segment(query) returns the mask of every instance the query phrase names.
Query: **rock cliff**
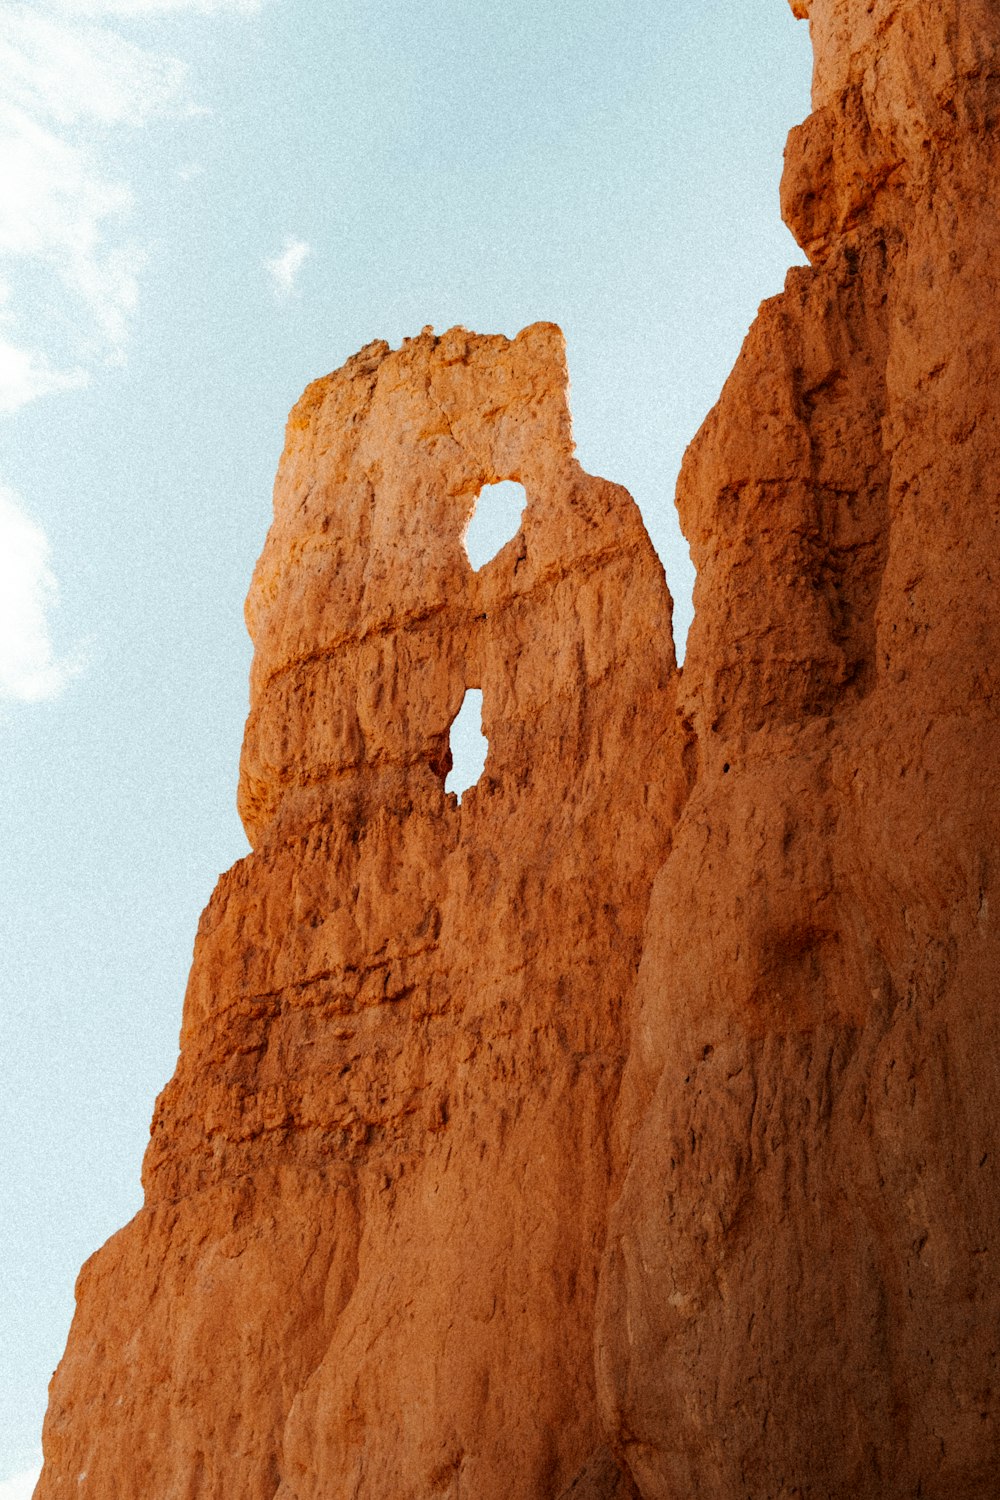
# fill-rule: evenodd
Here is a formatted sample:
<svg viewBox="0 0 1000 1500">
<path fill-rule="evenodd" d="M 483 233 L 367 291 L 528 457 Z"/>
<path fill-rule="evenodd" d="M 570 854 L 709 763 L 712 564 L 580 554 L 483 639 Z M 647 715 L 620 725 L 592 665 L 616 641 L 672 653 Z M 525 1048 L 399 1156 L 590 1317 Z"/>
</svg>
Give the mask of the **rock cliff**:
<svg viewBox="0 0 1000 1500">
<path fill-rule="evenodd" d="M 255 851 L 222 878 L 199 927 L 176 1074 L 158 1103 L 144 1169 L 145 1207 L 83 1270 L 70 1346 L 52 1387 L 41 1495 L 155 1500 L 333 1500 L 337 1496 L 394 1497 L 624 1494 L 596 1412 L 592 1312 L 615 1172 L 610 1135 L 649 888 L 685 790 L 667 589 L 634 503 L 622 488 L 584 474 L 572 456 L 562 334 L 539 324 L 513 339 L 425 333 L 394 352 L 377 343 L 307 391 L 291 416 L 275 492 L 275 518 L 247 600 L 255 651 L 239 803 Z M 528 499 L 519 535 L 475 573 L 461 536 L 482 486 L 507 478 L 522 482 Z M 481 688 L 489 756 L 481 782 L 459 802 L 444 790 L 450 725 L 468 688 Z"/>
<path fill-rule="evenodd" d="M 69 1345 L 52 1385 L 39 1500 L 627 1500 L 993 1500 L 999 1476 L 1000 1231 L 997 659 L 1000 212 L 993 193 L 1000 112 L 1000 8 L 983 0 L 793 0 L 815 38 L 814 112 L 788 143 L 782 208 L 810 259 L 762 309 L 720 401 L 687 453 L 677 499 L 698 569 L 696 614 L 683 673 L 674 666 L 669 595 L 634 504 L 621 488 L 583 473 L 572 454 L 562 336 L 549 324 L 506 338 L 426 332 L 395 351 L 376 343 L 307 391 L 290 417 L 271 528 L 247 601 L 255 652 L 239 802 L 254 852 L 223 876 L 199 927 L 176 1074 L 156 1105 L 141 1212 L 84 1267 Z M 503 478 L 522 482 L 528 503 L 516 538 L 476 573 L 460 543 L 479 490 Z M 444 790 L 450 728 L 467 688 L 482 688 L 489 760 L 461 804 Z"/>
<path fill-rule="evenodd" d="M 995 334 L 1000 243 L 996 191 L 1000 105 L 1000 9 L 995 4 L 817 0 L 807 5 L 816 53 L 814 113 L 788 142 L 782 208 L 812 264 L 791 272 L 783 295 L 764 305 L 719 403 L 687 454 L 677 499 L 698 569 L 696 612 L 678 703 L 697 733 L 696 781 L 653 889 L 619 1122 L 629 1169 L 611 1221 L 599 1312 L 598 1365 L 604 1414 L 644 1496 L 771 1500 L 781 1497 L 986 1497 L 1000 1493 L 1000 1239 L 998 801 L 1000 339 Z"/>
</svg>

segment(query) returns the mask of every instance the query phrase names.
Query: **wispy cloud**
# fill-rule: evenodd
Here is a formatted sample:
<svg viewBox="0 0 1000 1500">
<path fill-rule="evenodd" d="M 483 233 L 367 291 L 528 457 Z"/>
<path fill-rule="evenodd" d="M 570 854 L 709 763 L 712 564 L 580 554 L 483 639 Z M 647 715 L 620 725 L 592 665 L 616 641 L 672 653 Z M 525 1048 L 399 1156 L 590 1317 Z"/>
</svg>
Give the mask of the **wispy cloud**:
<svg viewBox="0 0 1000 1500">
<path fill-rule="evenodd" d="M 11 412 L 41 396 L 86 385 L 88 381 L 87 371 L 80 369 L 62 370 L 54 369 L 43 354 L 17 345 L 0 336 L 0 412 Z"/>
<path fill-rule="evenodd" d="M 130 226 L 133 191 L 110 165 L 116 133 L 135 131 L 157 117 L 185 118 L 202 111 L 187 93 L 185 63 L 127 38 L 115 23 L 184 14 L 249 15 L 259 11 L 262 0 L 42 0 L 35 4 L 6 0 L 0 6 L 0 158 L 3 162 L 3 192 L 0 198 L 0 339 L 4 340 L 2 406 L 7 411 L 50 392 L 81 385 L 94 365 L 123 361 L 145 256 Z"/>
<path fill-rule="evenodd" d="M 43 530 L 26 512 L 18 494 L 0 485 L 0 699 L 38 701 L 56 696 L 80 668 L 77 662 L 57 659 L 50 634 L 49 615 L 58 598 L 58 586 L 49 562 L 49 543 Z M 0 1486 L 0 1500 L 4 1500 L 4 1490 Z"/>
<path fill-rule="evenodd" d="M 41 1465 L 37 1463 L 34 1467 L 11 1476 L 4 1480 L 0 1480 L 0 1500 L 29 1500 L 40 1475 Z"/>
<path fill-rule="evenodd" d="M 186 68 L 178 59 L 139 45 L 115 23 L 189 14 L 253 14 L 262 0 L 17 0 L 0 0 L 0 160 L 3 164 L 3 190 L 0 196 L 0 413 L 10 413 L 38 398 L 85 386 L 97 366 L 124 362 L 145 254 L 129 222 L 134 194 L 112 163 L 117 139 L 159 117 L 185 118 L 200 111 L 186 89 Z M 57 594 L 45 533 L 27 514 L 19 497 L 0 483 L 0 699 L 38 700 L 56 695 L 76 667 L 55 657 L 47 620 Z"/>
<path fill-rule="evenodd" d="M 260 11 L 263 0 L 55 0 L 58 10 L 75 15 L 110 17 L 142 17 L 181 12 L 191 12 L 211 15 L 220 13 L 253 14 Z"/>
<path fill-rule="evenodd" d="M 297 278 L 305 261 L 312 253 L 311 247 L 308 243 L 293 237 L 287 237 L 280 253 L 274 258 L 265 260 L 264 265 L 271 278 L 275 295 L 282 299 L 289 297 L 294 290 Z"/>
<path fill-rule="evenodd" d="M 185 69 L 178 61 L 143 50 L 108 28 L 66 19 L 15 3 L 0 10 L 0 74 L 5 80 L 0 112 L 0 158 L 4 163 L 4 190 L 0 203 L 0 261 L 6 294 L 0 306 L 0 336 L 3 340 L 3 407 L 9 410 L 45 394 L 85 383 L 84 371 L 98 361 L 120 362 L 124 357 L 130 318 L 137 300 L 141 251 L 126 231 L 132 196 L 127 184 L 117 181 L 103 165 L 102 150 L 109 127 L 135 128 L 180 103 Z"/>
</svg>

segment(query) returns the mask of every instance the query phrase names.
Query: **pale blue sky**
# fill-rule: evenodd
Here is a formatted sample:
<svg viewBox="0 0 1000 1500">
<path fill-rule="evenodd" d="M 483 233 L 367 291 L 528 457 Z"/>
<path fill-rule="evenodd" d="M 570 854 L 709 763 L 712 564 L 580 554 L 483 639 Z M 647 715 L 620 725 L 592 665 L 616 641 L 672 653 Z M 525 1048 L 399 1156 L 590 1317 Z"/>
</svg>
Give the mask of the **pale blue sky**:
<svg viewBox="0 0 1000 1500">
<path fill-rule="evenodd" d="M 558 321 L 567 336 L 575 433 L 583 466 L 627 485 L 640 504 L 686 625 L 691 578 L 671 499 L 681 452 L 719 392 L 760 299 L 781 289 L 785 267 L 800 258 L 778 215 L 778 184 L 785 133 L 808 112 L 809 36 L 781 0 L 509 0 L 502 6 L 441 0 L 38 0 L 7 4 L 0 16 L 0 743 L 0 1036 L 0 1481 L 33 1464 L 48 1378 L 63 1349 L 79 1264 L 139 1207 L 139 1168 L 154 1097 L 171 1072 L 195 925 L 219 872 L 247 849 L 233 806 L 249 656 L 241 605 L 266 528 L 285 415 L 305 384 L 377 336 L 396 344 L 426 324 L 512 334 L 537 318 Z"/>
</svg>

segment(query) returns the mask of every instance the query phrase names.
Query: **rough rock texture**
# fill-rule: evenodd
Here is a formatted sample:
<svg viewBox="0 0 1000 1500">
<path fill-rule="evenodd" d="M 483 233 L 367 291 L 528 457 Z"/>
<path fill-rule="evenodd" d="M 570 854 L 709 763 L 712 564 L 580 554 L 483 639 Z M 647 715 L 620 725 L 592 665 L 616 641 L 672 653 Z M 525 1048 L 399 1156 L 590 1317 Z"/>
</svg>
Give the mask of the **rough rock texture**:
<svg viewBox="0 0 1000 1500">
<path fill-rule="evenodd" d="M 700 576 L 684 673 L 675 671 L 664 581 L 630 498 L 573 461 L 560 333 L 542 324 L 512 340 L 426 333 L 394 353 L 378 343 L 308 390 L 291 417 L 271 530 L 247 606 L 256 648 L 240 800 L 255 852 L 222 878 L 199 930 L 177 1073 L 159 1103 L 145 1168 L 146 1206 L 84 1269 L 69 1347 L 52 1386 L 41 1500 L 614 1500 L 993 1500 L 1000 1491 L 1000 1131 L 998 615 L 993 587 L 1000 541 L 1000 201 L 1000 5 L 969 0 L 794 0 L 816 40 L 815 111 L 789 141 L 783 207 L 810 259 L 762 309 L 724 393 L 686 457 L 678 499 Z M 527 487 L 520 534 L 478 574 L 466 561 L 460 535 L 481 485 L 512 477 Z M 444 792 L 449 728 L 468 687 L 482 687 L 490 760 L 460 806 Z"/>
<path fill-rule="evenodd" d="M 811 260 L 761 312 L 720 401 L 688 453 L 679 488 L 680 514 L 700 573 L 680 703 L 697 734 L 697 778 L 652 895 L 619 1128 L 629 1161 L 603 1268 L 598 1344 L 599 1386 L 608 1424 L 646 1500 L 989 1498 L 1000 1494 L 1000 1052 L 998 616 L 996 586 L 1000 538 L 1000 201 L 1000 6 L 980 0 L 802 0 L 817 51 L 813 114 L 788 143 L 782 208 Z"/>
<path fill-rule="evenodd" d="M 613 1177 L 611 1129 L 649 887 L 686 785 L 673 718 L 676 683 L 666 585 L 634 504 L 622 488 L 584 474 L 572 456 L 562 335 L 540 324 L 511 340 L 426 332 L 396 352 L 376 343 L 308 390 L 292 414 L 276 487 L 275 517 L 247 602 L 255 653 L 239 802 L 255 851 L 222 878 L 199 928 L 176 1075 L 159 1101 L 144 1173 L 145 1209 L 84 1268 L 69 1348 L 52 1386 L 40 1496 L 91 1500 L 375 1500 L 572 1495 L 577 1500 L 622 1500 L 633 1492 L 605 1444 L 595 1404 L 593 1310 Z M 518 479 L 528 496 L 520 533 L 476 574 L 461 539 L 481 485 Z M 449 729 L 468 687 L 481 687 L 489 756 L 481 782 L 458 802 L 444 791 Z"/>
</svg>

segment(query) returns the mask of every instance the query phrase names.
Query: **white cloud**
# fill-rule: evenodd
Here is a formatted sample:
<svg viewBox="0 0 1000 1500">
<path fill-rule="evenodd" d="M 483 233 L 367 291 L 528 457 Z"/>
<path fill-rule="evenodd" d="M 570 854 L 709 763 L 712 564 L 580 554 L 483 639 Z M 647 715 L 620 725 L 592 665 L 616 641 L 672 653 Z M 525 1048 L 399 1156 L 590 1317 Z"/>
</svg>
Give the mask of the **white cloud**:
<svg viewBox="0 0 1000 1500">
<path fill-rule="evenodd" d="M 104 125 L 141 125 L 174 100 L 184 79 L 184 67 L 178 60 L 145 50 L 131 43 L 111 28 L 72 22 L 17 2 L 5 4 L 0 22 L 0 59 L 4 68 L 6 99 L 33 119 L 49 119 L 62 127 L 92 120 Z"/>
<path fill-rule="evenodd" d="M 34 1467 L 11 1476 L 4 1480 L 0 1481 L 0 1500 L 29 1500 L 40 1475 L 41 1465 L 37 1463 Z"/>
<path fill-rule="evenodd" d="M 204 14 L 218 14 L 227 12 L 239 14 L 256 14 L 261 8 L 262 0 L 55 0 L 62 12 L 78 15 L 109 17 L 142 17 L 181 12 L 192 12 Z"/>
<path fill-rule="evenodd" d="M 0 484 L 0 699 L 35 701 L 56 697 L 68 680 L 80 670 L 78 663 L 57 660 L 49 632 L 48 613 L 57 602 L 58 586 L 49 564 L 49 543 L 41 527 L 26 514 L 16 493 Z M 0 1484 L 0 1500 L 8 1500 L 6 1491 Z"/>
<path fill-rule="evenodd" d="M 133 192 L 107 163 L 121 132 L 138 130 L 156 117 L 187 118 L 201 110 L 185 92 L 186 67 L 175 58 L 139 46 L 120 32 L 114 21 L 191 13 L 253 14 L 261 0 L 6 0 L 0 0 L 0 159 L 0 413 L 10 413 L 40 397 L 85 386 L 95 364 L 124 362 L 144 256 L 129 230 Z M 57 695 L 80 665 L 56 657 L 49 630 L 49 613 L 58 598 L 46 534 L 26 513 L 19 497 L 0 483 L 0 700 L 36 701 Z M 0 1483 L 0 1500 L 17 1500 L 30 1493 L 36 1473 L 29 1471 Z"/>
<path fill-rule="evenodd" d="M 139 45 L 121 33 L 116 22 L 195 13 L 249 15 L 261 8 L 258 0 L 38 0 L 0 0 L 0 160 L 3 164 L 3 190 L 0 199 L 0 302 L 0 409 L 12 410 L 44 394 L 80 386 L 95 363 L 119 364 L 124 360 L 144 256 L 128 227 L 133 201 L 131 189 L 107 164 L 118 133 L 137 130 L 159 116 L 188 117 L 200 109 L 186 94 L 184 63 Z"/>
<path fill-rule="evenodd" d="M 3 409 L 11 410 L 41 395 L 86 383 L 80 367 L 97 361 L 122 362 L 137 294 L 141 252 L 124 233 L 133 198 L 127 185 L 114 179 L 103 166 L 102 153 L 109 128 L 138 128 L 157 115 L 180 108 L 185 70 L 179 61 L 140 49 L 109 28 L 64 20 L 15 2 L 0 7 L 0 75 L 5 81 L 0 107 L 0 158 L 4 165 L 0 215 L 0 260 L 6 280 L 0 318 Z"/>
<path fill-rule="evenodd" d="M 280 254 L 271 259 L 265 260 L 264 265 L 272 280 L 275 293 L 279 298 L 286 298 L 293 292 L 298 275 L 305 261 L 312 253 L 309 243 L 287 236 Z"/>
<path fill-rule="evenodd" d="M 80 369 L 61 371 L 52 368 L 42 354 L 14 345 L 0 335 L 0 413 L 13 411 L 42 395 L 85 386 L 89 380 L 87 372 Z"/>
</svg>

